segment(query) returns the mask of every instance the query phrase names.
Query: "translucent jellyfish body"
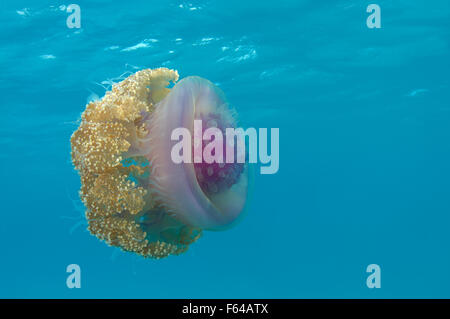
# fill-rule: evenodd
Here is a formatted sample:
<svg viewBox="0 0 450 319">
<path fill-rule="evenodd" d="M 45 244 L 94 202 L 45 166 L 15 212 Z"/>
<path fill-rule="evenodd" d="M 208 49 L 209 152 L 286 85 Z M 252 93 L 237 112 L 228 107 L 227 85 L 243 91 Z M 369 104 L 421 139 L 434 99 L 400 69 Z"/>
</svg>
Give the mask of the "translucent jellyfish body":
<svg viewBox="0 0 450 319">
<path fill-rule="evenodd" d="M 148 257 L 160 258 L 173 254 L 179 254 L 187 250 L 188 246 L 199 238 L 203 230 L 220 230 L 228 227 L 236 221 L 243 209 L 247 198 L 248 170 L 246 163 L 210 163 L 193 161 L 177 163 L 172 160 L 171 151 L 176 142 L 171 137 L 173 130 L 182 127 L 188 129 L 191 134 L 194 148 L 194 137 L 198 134 L 202 135 L 210 127 L 216 127 L 225 133 L 225 128 L 232 128 L 236 126 L 233 114 L 230 110 L 221 91 L 209 81 L 198 77 L 189 77 L 182 80 L 169 89 L 170 82 L 178 81 L 178 72 L 162 68 L 153 70 L 148 69 L 137 72 L 114 86 L 101 100 L 89 103 L 82 115 L 81 124 L 71 137 L 72 160 L 81 177 L 80 195 L 85 205 L 89 231 L 100 239 L 111 245 Z M 203 126 L 201 132 L 194 132 L 194 120 L 202 120 Z M 203 148 L 208 142 L 201 139 Z"/>
</svg>

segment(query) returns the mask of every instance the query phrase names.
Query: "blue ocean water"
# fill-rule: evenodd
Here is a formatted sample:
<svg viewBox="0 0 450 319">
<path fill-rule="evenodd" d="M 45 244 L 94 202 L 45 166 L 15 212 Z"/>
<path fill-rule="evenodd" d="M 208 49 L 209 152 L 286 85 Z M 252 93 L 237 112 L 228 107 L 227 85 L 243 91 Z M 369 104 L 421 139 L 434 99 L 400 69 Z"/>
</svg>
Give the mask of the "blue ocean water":
<svg viewBox="0 0 450 319">
<path fill-rule="evenodd" d="M 370 29 L 366 25 L 368 1 L 316 1 L 310 0 L 274 1 L 105 1 L 76 1 L 81 9 L 81 29 L 66 27 L 68 3 L 53 1 L 5 1 L 0 1 L 0 176 L 1 180 L 0 267 L 0 298 L 428 298 L 450 298 L 450 117 L 449 78 L 450 3 L 446 0 L 376 1 L 381 9 L 381 29 Z M 199 75 L 219 85 L 238 112 L 242 127 L 280 128 L 280 171 L 273 175 L 255 175 L 252 203 L 244 219 L 235 228 L 222 232 L 208 232 L 183 255 L 159 260 L 146 259 L 105 245 L 86 231 L 83 204 L 78 200 L 79 178 L 71 163 L 69 139 L 89 98 L 103 95 L 108 86 L 126 72 L 162 66 L 179 70 L 180 76 Z M 81 266 L 81 289 L 66 288 L 66 266 L 75 263 Z M 381 288 L 368 289 L 366 266 L 373 263 L 381 266 Z"/>
</svg>

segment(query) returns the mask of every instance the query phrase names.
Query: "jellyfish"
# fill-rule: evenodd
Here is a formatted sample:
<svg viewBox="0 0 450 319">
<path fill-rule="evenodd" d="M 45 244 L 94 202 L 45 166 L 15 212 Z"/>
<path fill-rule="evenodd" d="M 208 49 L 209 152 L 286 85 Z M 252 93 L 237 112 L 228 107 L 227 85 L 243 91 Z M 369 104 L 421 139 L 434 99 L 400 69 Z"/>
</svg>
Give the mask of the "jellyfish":
<svg viewBox="0 0 450 319">
<path fill-rule="evenodd" d="M 194 120 L 201 120 L 203 124 L 201 135 L 210 127 L 215 127 L 225 132 L 225 128 L 236 127 L 236 113 L 229 106 L 222 91 L 208 80 L 198 77 L 188 77 L 179 81 L 178 71 L 163 68 L 138 71 L 112 87 L 102 99 L 89 102 L 81 117 L 80 125 L 71 138 L 72 161 L 81 178 L 80 197 L 86 208 L 85 214 L 89 232 L 109 245 L 118 247 L 122 250 L 157 259 L 185 252 L 191 244 L 198 240 L 204 230 L 224 230 L 236 224 L 242 214 L 247 199 L 249 179 L 248 164 L 236 161 L 230 162 L 199 162 L 194 160 L 176 164 L 170 156 L 174 142 L 171 135 L 174 129 L 183 127 L 189 130 L 195 139 Z M 206 146 L 207 141 L 201 140 L 202 146 Z"/>
</svg>

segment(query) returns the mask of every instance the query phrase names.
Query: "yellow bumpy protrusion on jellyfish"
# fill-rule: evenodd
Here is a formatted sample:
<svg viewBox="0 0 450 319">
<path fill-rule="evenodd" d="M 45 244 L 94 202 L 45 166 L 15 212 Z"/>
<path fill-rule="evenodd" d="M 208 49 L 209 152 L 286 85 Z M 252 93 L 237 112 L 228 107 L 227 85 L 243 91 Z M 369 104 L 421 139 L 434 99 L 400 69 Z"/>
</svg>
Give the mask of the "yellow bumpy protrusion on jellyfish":
<svg viewBox="0 0 450 319">
<path fill-rule="evenodd" d="M 148 257 L 160 258 L 185 252 L 190 244 L 196 241 L 204 230 L 217 230 L 226 228 L 236 222 L 246 203 L 248 184 L 248 165 L 244 163 L 185 163 L 175 164 L 171 159 L 171 132 L 178 127 L 188 128 L 192 134 L 194 120 L 201 119 L 205 129 L 213 126 L 222 129 L 236 127 L 234 114 L 229 108 L 221 91 L 210 82 L 199 77 L 189 77 L 182 80 L 169 89 L 170 84 L 178 81 L 178 72 L 165 68 L 141 70 L 113 86 L 101 100 L 89 103 L 82 115 L 81 124 L 71 137 L 72 160 L 81 177 L 80 196 L 86 207 L 86 215 L 91 233 L 110 245 Z"/>
</svg>

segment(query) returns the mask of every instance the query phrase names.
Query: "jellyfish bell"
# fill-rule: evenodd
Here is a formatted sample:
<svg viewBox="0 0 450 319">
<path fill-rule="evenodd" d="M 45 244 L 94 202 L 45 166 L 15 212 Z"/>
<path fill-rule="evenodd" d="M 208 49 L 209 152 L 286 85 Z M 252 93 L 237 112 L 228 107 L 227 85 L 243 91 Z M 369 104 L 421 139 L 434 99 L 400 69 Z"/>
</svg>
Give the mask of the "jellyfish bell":
<svg viewBox="0 0 450 319">
<path fill-rule="evenodd" d="M 178 82 L 178 72 L 164 68 L 140 70 L 114 86 L 101 100 L 88 102 L 80 126 L 71 137 L 72 160 L 81 177 L 80 196 L 85 205 L 89 232 L 108 244 L 147 257 L 159 258 L 182 253 L 201 236 L 203 230 L 222 230 L 232 226 L 239 221 L 247 201 L 250 171 L 247 162 L 215 162 L 195 161 L 176 163 L 171 159 L 171 150 L 174 143 L 171 136 L 173 130 L 182 127 L 188 129 L 195 139 L 196 134 L 204 134 L 210 128 L 215 127 L 223 131 L 236 125 L 234 113 L 228 106 L 223 93 L 210 81 L 197 77 L 189 77 L 182 80 L 169 89 L 171 83 Z M 201 120 L 204 125 L 200 132 L 195 132 L 195 120 Z M 207 147 L 207 141 L 201 140 L 202 147 Z M 193 145 L 193 158 L 197 146 Z"/>
<path fill-rule="evenodd" d="M 225 128 L 234 127 L 235 123 L 232 112 L 227 105 L 222 92 L 208 80 L 198 77 L 188 77 L 176 84 L 171 91 L 156 107 L 148 122 L 148 132 L 158 132 L 158 135 L 151 135 L 147 143 L 149 152 L 145 155 L 155 168 L 153 177 L 154 184 L 162 201 L 166 204 L 168 211 L 173 212 L 174 217 L 187 224 L 198 228 L 210 230 L 218 230 L 226 228 L 235 221 L 243 209 L 246 201 L 248 184 L 248 169 L 245 163 L 211 163 L 191 161 L 179 163 L 175 163 L 170 155 L 174 142 L 171 137 L 173 131 L 181 127 L 186 128 L 191 132 L 191 136 L 195 136 L 194 120 L 200 120 L 205 126 L 203 132 L 210 127 L 216 127 L 225 133 Z"/>
</svg>

